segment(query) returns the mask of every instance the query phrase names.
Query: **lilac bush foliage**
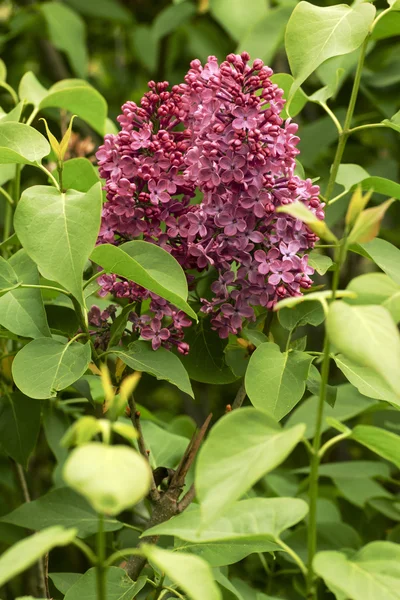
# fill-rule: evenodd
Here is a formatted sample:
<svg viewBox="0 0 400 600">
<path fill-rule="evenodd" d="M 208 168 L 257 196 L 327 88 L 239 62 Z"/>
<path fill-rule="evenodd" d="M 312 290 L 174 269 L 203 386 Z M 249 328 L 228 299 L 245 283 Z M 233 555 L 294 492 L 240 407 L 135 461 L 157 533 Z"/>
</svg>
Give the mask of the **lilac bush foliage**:
<svg viewBox="0 0 400 600">
<path fill-rule="evenodd" d="M 150 91 L 142 98 L 140 106 L 127 101 L 118 120 L 122 129 L 117 135 L 106 135 L 104 144 L 97 153 L 101 176 L 106 179 L 107 201 L 104 206 L 99 242 L 117 244 L 137 238 L 157 244 L 172 254 L 185 270 L 190 285 L 194 284 L 193 272 L 201 272 L 211 268 L 215 270 L 215 280 L 211 286 L 211 299 L 201 299 L 203 312 L 210 315 L 212 325 L 222 339 L 239 332 L 245 321 L 255 320 L 255 306 L 271 309 L 278 300 L 288 296 L 297 296 L 310 287 L 313 270 L 308 263 L 307 250 L 313 247 L 317 239 L 305 224 L 288 215 L 276 212 L 277 207 L 300 200 L 320 218 L 324 218 L 323 205 L 319 199 L 319 187 L 295 175 L 298 138 L 296 124 L 279 116 L 285 103 L 282 90 L 271 81 L 272 70 L 257 58 L 251 66 L 247 52 L 240 55 L 231 54 L 219 65 L 215 56 L 210 56 L 205 66 L 195 59 L 183 82 L 169 90 L 167 82 L 149 84 Z M 130 302 L 150 300 L 149 311 L 144 316 L 133 311 L 130 318 L 134 329 L 145 339 L 151 339 L 153 348 L 176 346 L 182 354 L 189 350 L 184 341 L 184 328 L 190 326 L 191 320 L 167 302 L 133 283 L 112 275 L 105 275 L 98 279 L 104 296 L 110 293 L 117 298 L 128 298 Z"/>
</svg>

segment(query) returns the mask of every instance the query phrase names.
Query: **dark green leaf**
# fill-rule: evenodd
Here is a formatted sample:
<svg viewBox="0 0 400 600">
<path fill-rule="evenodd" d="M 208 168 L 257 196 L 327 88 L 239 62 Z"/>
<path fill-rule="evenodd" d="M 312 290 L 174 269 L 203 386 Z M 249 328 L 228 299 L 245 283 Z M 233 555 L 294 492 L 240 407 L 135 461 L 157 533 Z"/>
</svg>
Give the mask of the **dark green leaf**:
<svg viewBox="0 0 400 600">
<path fill-rule="evenodd" d="M 12 458 L 26 468 L 28 463 L 29 458 L 35 446 L 39 432 L 40 424 L 41 407 L 39 403 L 17 392 L 0 397 L 0 444 L 4 451 Z"/>
</svg>

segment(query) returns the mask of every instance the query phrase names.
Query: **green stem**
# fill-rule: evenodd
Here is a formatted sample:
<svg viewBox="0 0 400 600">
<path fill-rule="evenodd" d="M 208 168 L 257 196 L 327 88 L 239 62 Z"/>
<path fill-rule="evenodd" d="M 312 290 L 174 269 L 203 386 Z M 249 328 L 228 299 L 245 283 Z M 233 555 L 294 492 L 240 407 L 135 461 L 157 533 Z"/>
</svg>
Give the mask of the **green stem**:
<svg viewBox="0 0 400 600">
<path fill-rule="evenodd" d="M 26 125 L 31 125 L 31 124 L 36 116 L 38 114 L 39 110 L 38 108 L 34 108 L 34 109 L 30 115 L 26 122 Z"/>
<path fill-rule="evenodd" d="M 106 271 L 104 270 L 102 270 L 96 273 L 86 281 L 84 282 L 83 289 L 86 289 L 90 284 L 91 283 L 99 277 L 106 273 Z"/>
<path fill-rule="evenodd" d="M 361 49 L 356 72 L 350 100 L 345 119 L 343 130 L 339 135 L 339 140 L 327 187 L 325 195 L 328 200 L 332 195 L 338 171 L 346 145 L 349 134 L 352 119 L 360 86 L 362 71 L 365 59 L 368 42 L 370 37 L 370 32 L 364 41 Z"/>
<path fill-rule="evenodd" d="M 312 450 L 309 481 L 309 513 L 308 536 L 308 562 L 307 585 L 307 599 L 312 600 L 317 598 L 314 582 L 314 575 L 312 563 L 316 552 L 317 540 L 317 511 L 319 467 L 321 457 L 319 452 L 321 443 L 323 416 L 327 390 L 330 366 L 330 344 L 328 335 L 325 332 L 322 367 L 321 368 L 321 379 L 320 392 Z M 338 257 L 332 283 L 332 295 L 330 302 L 335 300 L 337 290 L 339 285 L 340 271 L 346 247 L 346 237 L 344 237 L 339 248 Z"/>
<path fill-rule="evenodd" d="M 41 163 L 37 162 L 34 164 L 45 173 L 51 181 L 56 188 L 57 189 L 61 192 L 61 190 L 59 184 L 51 172 L 45 167 Z"/>
<path fill-rule="evenodd" d="M 19 104 L 18 103 L 18 97 L 16 93 L 12 87 L 8 84 L 5 82 L 1 82 L 0 85 L 0 87 L 6 90 L 11 96 L 15 105 Z"/>
<path fill-rule="evenodd" d="M 8 203 L 12 206 L 14 203 L 14 202 L 11 196 L 4 188 L 0 186 L 0 194 L 2 194 L 6 199 Z"/>
<path fill-rule="evenodd" d="M 356 132 L 368 129 L 379 128 L 387 128 L 387 125 L 382 123 L 374 123 L 370 124 L 366 124 L 358 126 L 348 130 L 348 135 L 350 135 Z"/>
<path fill-rule="evenodd" d="M 320 461 L 324 455 L 327 451 L 330 448 L 344 439 L 348 438 L 351 434 L 351 430 L 348 430 L 350 431 L 338 435 L 332 438 L 325 443 L 320 449 L 318 453 L 319 457 Z"/>
<path fill-rule="evenodd" d="M 301 559 L 294 550 L 293 550 L 281 540 L 280 539 L 276 541 L 282 548 L 284 550 L 291 556 L 297 565 L 298 565 L 304 576 L 307 576 L 307 568 Z"/>
<path fill-rule="evenodd" d="M 21 284 L 20 287 L 25 288 L 30 288 L 45 289 L 59 292 L 69 297 L 71 297 L 71 293 L 64 289 L 53 286 L 43 285 L 37 284 L 39 285 L 33 284 Z"/>
<path fill-rule="evenodd" d="M 331 118 L 335 125 L 338 131 L 339 135 L 342 134 L 343 130 L 341 125 L 339 121 L 336 116 L 326 103 L 322 102 L 320 104 L 321 106 L 327 113 Z"/>
<path fill-rule="evenodd" d="M 105 531 L 104 533 L 104 516 L 99 513 L 98 520 L 97 545 L 97 558 L 96 571 L 97 593 L 97 600 L 106 600 L 106 568 L 105 564 L 106 558 Z"/>
</svg>

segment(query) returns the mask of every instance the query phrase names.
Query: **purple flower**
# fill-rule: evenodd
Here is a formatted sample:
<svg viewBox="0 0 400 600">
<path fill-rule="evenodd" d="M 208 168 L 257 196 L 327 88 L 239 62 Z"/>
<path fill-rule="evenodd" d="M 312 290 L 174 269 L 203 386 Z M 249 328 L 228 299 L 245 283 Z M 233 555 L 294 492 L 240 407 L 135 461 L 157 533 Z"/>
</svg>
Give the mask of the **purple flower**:
<svg viewBox="0 0 400 600">
<path fill-rule="evenodd" d="M 161 346 L 162 342 L 168 340 L 170 336 L 170 332 L 167 328 L 163 328 L 160 320 L 155 318 L 151 320 L 151 321 L 149 326 L 141 329 L 141 337 L 146 340 L 151 340 L 153 350 L 157 350 Z"/>
</svg>

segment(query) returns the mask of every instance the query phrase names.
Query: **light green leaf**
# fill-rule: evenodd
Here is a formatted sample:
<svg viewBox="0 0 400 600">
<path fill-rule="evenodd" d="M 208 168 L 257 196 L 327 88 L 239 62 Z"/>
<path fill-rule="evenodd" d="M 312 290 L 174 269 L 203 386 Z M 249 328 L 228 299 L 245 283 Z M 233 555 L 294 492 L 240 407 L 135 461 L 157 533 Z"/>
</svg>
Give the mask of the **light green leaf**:
<svg viewBox="0 0 400 600">
<path fill-rule="evenodd" d="M 40 289 L 25 289 L 17 288 L 0 297 L 0 325 L 12 332 L 23 337 L 34 338 L 38 338 L 46 336 L 50 336 L 50 331 L 48 326 L 41 293 Z M 39 274 L 35 263 L 30 259 L 25 250 L 20 250 L 13 255 L 8 261 L 20 281 L 25 284 L 40 285 Z"/>
<path fill-rule="evenodd" d="M 47 2 L 40 5 L 39 8 L 45 19 L 48 29 L 49 36 L 51 41 L 57 49 L 65 52 L 74 71 L 80 77 L 85 77 L 87 73 L 88 59 L 86 47 L 86 29 L 84 21 L 72 10 L 67 6 L 58 2 Z"/>
<path fill-rule="evenodd" d="M 0 587 L 13 578 L 30 567 L 40 558 L 56 546 L 64 546 L 70 544 L 77 534 L 75 529 L 66 529 L 57 526 L 46 529 L 27 538 L 17 543 L 9 549 L 4 552 L 0 559 Z"/>
<path fill-rule="evenodd" d="M 393 319 L 396 323 L 400 322 L 400 285 L 391 279 L 386 274 L 380 273 L 366 273 L 351 280 L 346 288 L 357 294 L 356 298 L 347 300 L 348 303 L 361 305 L 370 304 L 379 304 L 385 307 L 390 313 Z"/>
<path fill-rule="evenodd" d="M 219 589 L 215 583 L 210 566 L 203 560 L 196 556 L 183 553 L 177 553 L 146 544 L 139 548 L 150 562 L 154 564 L 176 584 L 183 590 L 190 600 L 223 600 Z"/>
<path fill-rule="evenodd" d="M 367 243 L 358 245 L 362 249 L 362 254 L 368 257 L 392 279 L 398 284 L 400 285 L 400 250 L 393 245 L 384 240 L 377 238 Z"/>
<path fill-rule="evenodd" d="M 365 425 L 357 425 L 352 432 L 351 438 L 368 448 L 385 459 L 395 464 L 400 469 L 400 436 L 394 433 L 381 428 Z"/>
<path fill-rule="evenodd" d="M 203 524 L 209 523 L 216 518 L 234 502 L 244 494 L 264 475 L 283 462 L 300 440 L 306 428 L 302 424 L 290 429 L 282 429 L 274 419 L 265 413 L 250 407 L 246 407 L 229 413 L 222 417 L 212 429 L 206 441 L 200 451 L 196 466 L 195 482 L 197 494 L 201 507 Z"/>
<path fill-rule="evenodd" d="M 27 468 L 29 458 L 36 444 L 40 428 L 41 405 L 20 393 L 16 392 L 5 395 L 0 398 L 0 445 L 6 453 L 17 462 Z"/>
<path fill-rule="evenodd" d="M 245 387 L 250 400 L 255 408 L 269 412 L 277 421 L 281 420 L 301 399 L 304 393 L 309 370 L 312 358 L 309 354 L 294 351 L 281 353 L 279 347 L 275 344 L 267 342 L 259 346 L 251 356 L 245 377 Z"/>
<path fill-rule="evenodd" d="M 3 123 L 11 121 L 12 122 L 17 122 L 20 120 L 22 111 L 24 106 L 23 102 L 19 102 L 11 111 L 0 116 L 0 122 Z"/>
<path fill-rule="evenodd" d="M 93 508 L 98 512 L 110 515 L 115 515 L 139 502 L 146 496 L 150 488 L 151 472 L 147 461 L 133 449 L 126 446 L 109 446 L 95 441 L 86 445 L 77 447 L 72 451 L 63 468 L 63 477 L 68 485 L 86 498 Z"/>
<path fill-rule="evenodd" d="M 308 506 L 302 499 L 288 498 L 253 498 L 234 503 L 228 511 L 210 525 L 199 528 L 199 524 L 201 520 L 201 508 L 197 507 L 187 511 L 178 516 L 171 519 L 146 531 L 146 535 L 171 535 L 187 541 L 201 543 L 221 541 L 229 541 L 234 544 L 268 541 L 271 543 L 271 551 L 281 549 L 279 538 L 282 532 L 296 524 L 304 518 L 308 512 Z"/>
<path fill-rule="evenodd" d="M 239 41 L 251 28 L 268 14 L 266 1 L 262 0 L 252 0 L 251 9 L 241 0 L 210 0 L 209 6 L 211 14 L 219 23 L 231 36 L 235 40 Z"/>
<path fill-rule="evenodd" d="M 300 87 L 295 93 L 290 103 L 290 115 L 286 112 L 285 107 L 280 116 L 283 118 L 293 117 L 297 115 L 303 108 L 308 101 L 308 97 Z M 281 74 L 275 74 L 271 77 L 271 81 L 280 87 L 284 92 L 284 98 L 288 100 L 291 87 L 293 83 L 294 79 L 290 74 L 283 73 Z"/>
<path fill-rule="evenodd" d="M 381 122 L 388 127 L 393 129 L 398 132 L 400 132 L 400 111 L 399 111 L 389 119 L 386 119 Z"/>
<path fill-rule="evenodd" d="M 84 305 L 82 286 L 84 267 L 96 242 L 100 225 L 102 201 L 101 184 L 97 183 L 86 194 L 70 190 L 64 193 L 47 186 L 33 186 L 23 192 L 15 214 L 14 226 L 21 243 L 29 255 L 36 263 L 43 276 L 62 285 L 75 296 L 80 303 Z"/>
<path fill-rule="evenodd" d="M 371 478 L 365 478 L 357 480 L 337 477 L 332 480 L 342 496 L 352 504 L 361 508 L 365 508 L 366 504 L 373 499 L 385 499 L 390 500 L 392 496 L 383 486 Z"/>
<path fill-rule="evenodd" d="M 357 388 L 360 393 L 368 397 L 386 401 L 396 406 L 400 406 L 398 395 L 392 389 L 385 379 L 376 372 L 366 366 L 362 366 L 350 360 L 341 353 L 333 357 L 337 366 L 343 373 L 351 384 Z"/>
<path fill-rule="evenodd" d="M 85 121 L 97 132 L 101 135 L 105 134 L 107 114 L 108 109 L 106 101 L 101 94 L 84 80 L 74 79 L 64 80 L 53 85 L 49 90 L 47 96 L 40 102 L 40 109 L 51 107 L 56 107 L 65 109 L 76 115 Z"/>
<path fill-rule="evenodd" d="M 350 53 L 359 47 L 366 37 L 375 15 L 376 9 L 370 4 L 365 3 L 350 7 L 344 4 L 325 7 L 317 6 L 303 1 L 298 3 L 293 12 L 286 28 L 285 42 L 286 50 L 291 70 L 295 80 L 291 92 L 291 96 L 298 88 L 323 62 L 332 57 Z"/>
<path fill-rule="evenodd" d="M 11 163 L 24 164 L 32 164 L 36 162 L 40 162 L 42 158 L 48 155 L 50 151 L 50 147 L 46 139 L 37 131 L 31 127 L 22 123 L 8 122 L 0 122 L 0 164 L 7 164 Z"/>
<path fill-rule="evenodd" d="M 336 178 L 336 182 L 340 185 L 342 185 L 346 191 L 349 190 L 365 179 L 370 177 L 367 171 L 357 164 L 341 164 L 339 167 L 338 173 Z"/>
<path fill-rule="evenodd" d="M 327 421 L 327 417 L 333 418 L 339 421 L 347 421 L 377 405 L 377 401 L 366 397 L 358 392 L 356 388 L 349 384 L 337 385 L 337 399 L 333 408 L 326 403 L 324 404 L 323 411 L 322 431 L 326 431 L 330 427 Z M 304 436 L 308 439 L 314 436 L 315 430 L 315 416 L 317 411 L 319 399 L 314 395 L 300 404 L 288 418 L 287 426 L 294 426 L 302 423 L 306 424 L 306 430 Z"/>
<path fill-rule="evenodd" d="M 266 65 L 271 65 L 276 53 L 283 43 L 286 24 L 291 12 L 291 6 L 280 6 L 272 10 L 268 10 L 262 18 L 260 18 L 240 36 L 240 41 L 239 46 L 236 51 L 239 54 L 244 51 L 248 52 L 253 59 L 258 58 L 262 59 Z M 290 75 L 282 74 L 272 76 L 272 81 L 282 87 L 281 83 L 273 79 L 276 77 L 282 77 L 286 76 L 292 79 Z M 292 116 L 298 113 L 291 110 Z M 283 87 L 285 91 L 289 88 Z"/>
<path fill-rule="evenodd" d="M 147 372 L 160 380 L 166 380 L 175 385 L 184 392 L 193 397 L 193 392 L 187 372 L 178 357 L 164 348 L 160 348 L 156 351 L 152 350 L 151 346 L 148 342 L 140 341 L 136 341 L 129 345 L 128 348 L 118 347 L 112 348 L 108 350 L 118 357 L 126 364 L 133 369 L 137 371 Z"/>
<path fill-rule="evenodd" d="M 330 305 L 326 323 L 329 337 L 334 346 L 349 359 L 359 365 L 370 368 L 381 376 L 398 396 L 400 401 L 399 381 L 400 365 L 400 336 L 396 326 L 387 310 L 381 306 L 351 306 L 343 302 L 336 301 Z"/>
<path fill-rule="evenodd" d="M 98 529 L 98 516 L 85 499 L 72 490 L 64 487 L 56 489 L 33 501 L 23 504 L 13 511 L 1 518 L 2 522 L 9 523 L 32 530 L 39 530 L 56 525 L 60 525 L 64 527 L 76 527 L 78 537 L 84 538 L 96 533 Z M 122 528 L 123 524 L 115 519 L 105 518 L 104 523 L 105 531 L 115 531 Z M 36 403 L 31 401 L 31 405 L 40 406 Z"/>
<path fill-rule="evenodd" d="M 16 165 L 17 164 L 13 164 L 9 163 L 11 164 L 0 164 L 0 185 L 2 186 L 9 181 L 15 177 Z"/>
<path fill-rule="evenodd" d="M 88 192 L 100 179 L 98 174 L 92 163 L 86 158 L 73 158 L 63 163 L 63 188 L 67 190 L 69 189 L 81 192 Z M 54 175 L 58 181 L 58 173 L 54 171 Z"/>
<path fill-rule="evenodd" d="M 136 583 L 132 581 L 125 571 L 121 568 L 112 566 L 106 569 L 106 594 L 107 600 L 133 600 L 146 583 L 147 578 L 141 576 Z M 96 568 L 91 568 L 83 575 L 71 586 L 67 590 L 64 600 L 97 600 L 98 596 L 96 582 Z"/>
<path fill-rule="evenodd" d="M 271 550 L 273 543 L 266 541 L 253 541 L 249 543 L 242 541 L 237 543 L 229 541 L 227 542 L 211 542 L 207 543 L 199 542 L 186 542 L 182 541 L 177 538 L 175 542 L 174 552 L 188 552 L 196 555 L 203 559 L 212 567 L 219 567 L 234 564 L 240 561 L 250 555 L 257 552 L 267 552 Z M 275 551 L 279 548 L 274 545 Z"/>
<path fill-rule="evenodd" d="M 366 191 L 373 189 L 375 193 L 378 193 L 384 195 L 389 196 L 396 199 L 400 199 L 400 184 L 385 178 L 381 177 L 377 177 L 373 176 L 362 180 L 360 184 L 363 190 Z"/>
<path fill-rule="evenodd" d="M 190 348 L 189 355 L 179 357 L 191 379 L 204 383 L 223 384 L 234 382 L 237 378 L 226 364 L 224 358 L 224 353 L 227 346 L 226 340 L 221 339 L 216 331 L 212 331 L 209 319 L 200 319 L 198 325 L 190 327 L 185 335 L 185 341 L 189 344 Z"/>
<path fill-rule="evenodd" d="M 308 263 L 310 267 L 314 268 L 316 272 L 320 275 L 324 275 L 333 264 L 332 259 L 328 256 L 322 254 L 316 250 L 314 250 L 309 253 L 308 258 Z"/>
<path fill-rule="evenodd" d="M 337 243 L 337 238 L 329 229 L 325 221 L 321 221 L 311 210 L 306 207 L 306 205 L 299 201 L 296 201 L 292 203 L 278 207 L 277 212 L 288 214 L 293 217 L 307 224 L 312 231 L 321 238 L 330 242 Z"/>
<path fill-rule="evenodd" d="M 348 598 L 352 600 L 376 600 L 380 598 L 387 600 L 398 600 L 400 596 L 400 545 L 389 542 L 378 541 L 369 543 L 354 555 L 348 558 L 344 553 L 327 551 L 318 553 L 314 559 L 313 566 L 316 573 L 323 578 L 327 586 L 335 592 L 341 592 L 343 598 Z"/>
<path fill-rule="evenodd" d="M 30 398 L 43 399 L 55 397 L 58 391 L 64 389 L 80 378 L 85 372 L 91 359 L 91 350 L 89 342 L 83 344 L 76 342 L 66 344 L 51 338 L 39 338 L 29 343 L 20 350 L 13 361 L 12 370 L 14 379 L 16 384 L 22 392 L 27 394 Z"/>
<path fill-rule="evenodd" d="M 398 36 L 400 33 L 400 14 L 397 12 L 389 12 L 378 21 L 373 30 L 372 35 L 372 39 L 376 40 L 385 39 L 391 37 Z"/>
<path fill-rule="evenodd" d="M 45 97 L 47 95 L 48 91 L 37 79 L 33 72 L 27 71 L 23 76 L 20 82 L 18 92 L 20 99 L 24 101 L 28 104 L 32 104 L 35 108 L 39 108 L 41 102 Z"/>
<path fill-rule="evenodd" d="M 3 60 L 1 58 L 0 60 L 0 81 L 4 82 L 7 78 L 7 69 L 5 64 Z"/>
<path fill-rule="evenodd" d="M 197 319 L 196 315 L 186 301 L 188 293 L 187 282 L 184 272 L 178 262 L 167 252 L 160 247 L 145 241 L 131 241 L 118 247 L 108 244 L 98 245 L 91 254 L 91 259 L 109 273 L 114 273 L 130 280 L 158 295 L 166 299 L 193 318 Z"/>
</svg>

